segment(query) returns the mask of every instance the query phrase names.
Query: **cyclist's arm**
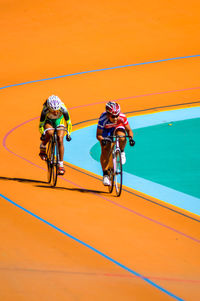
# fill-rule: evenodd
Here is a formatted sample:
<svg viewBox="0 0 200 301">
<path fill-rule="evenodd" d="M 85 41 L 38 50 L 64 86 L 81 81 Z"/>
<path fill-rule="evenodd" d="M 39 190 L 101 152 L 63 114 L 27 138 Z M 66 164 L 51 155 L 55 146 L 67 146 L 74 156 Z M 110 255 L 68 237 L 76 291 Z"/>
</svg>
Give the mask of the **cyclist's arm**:
<svg viewBox="0 0 200 301">
<path fill-rule="evenodd" d="M 65 120 L 67 124 L 68 132 L 69 136 L 71 134 L 72 130 L 72 125 L 69 113 L 65 105 L 63 104 L 65 103 L 62 103 L 61 108 L 61 110 L 63 114 Z"/>
<path fill-rule="evenodd" d="M 44 130 L 44 126 L 46 118 L 46 112 L 47 110 L 45 106 L 44 106 L 40 116 L 39 129 L 40 133 L 43 134 Z"/>
<path fill-rule="evenodd" d="M 100 143 L 103 139 L 104 141 L 103 135 L 102 137 L 103 130 L 98 128 L 97 127 L 96 137 L 98 141 L 99 139 Z"/>
<path fill-rule="evenodd" d="M 66 122 L 70 120 L 70 118 L 69 114 L 67 110 L 65 110 L 62 112 L 64 117 L 66 121 Z"/>
<path fill-rule="evenodd" d="M 130 127 L 129 122 L 126 126 L 125 124 L 125 128 L 128 135 L 129 136 L 133 139 L 133 132 L 131 128 Z"/>
<path fill-rule="evenodd" d="M 72 129 L 72 124 L 70 118 L 67 122 L 66 120 L 67 126 L 68 134 L 71 135 Z"/>
<path fill-rule="evenodd" d="M 69 135 L 71 135 L 72 129 L 72 125 L 69 113 L 70 112 L 66 111 L 62 113 L 64 114 L 63 115 L 67 125 L 67 130 Z"/>
</svg>

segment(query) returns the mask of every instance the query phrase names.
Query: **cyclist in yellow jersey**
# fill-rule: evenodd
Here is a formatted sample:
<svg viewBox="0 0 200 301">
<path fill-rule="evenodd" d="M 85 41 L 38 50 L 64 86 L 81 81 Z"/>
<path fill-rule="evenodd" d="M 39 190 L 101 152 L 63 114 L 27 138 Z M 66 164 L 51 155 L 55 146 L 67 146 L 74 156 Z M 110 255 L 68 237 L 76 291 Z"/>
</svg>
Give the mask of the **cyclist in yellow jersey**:
<svg viewBox="0 0 200 301">
<path fill-rule="evenodd" d="M 50 95 L 43 105 L 43 107 L 40 118 L 39 129 L 40 133 L 43 134 L 44 130 L 54 128 L 58 126 L 59 125 L 63 125 L 67 127 L 68 133 L 66 138 L 69 142 L 71 139 L 70 135 L 72 130 L 72 125 L 69 113 L 66 107 L 59 97 L 54 95 Z M 58 133 L 58 145 L 60 158 L 58 170 L 58 174 L 60 175 L 64 175 L 65 171 L 63 164 L 64 150 L 64 148 L 63 139 L 66 134 L 67 133 L 63 130 L 59 130 Z M 40 151 L 39 156 L 40 156 L 42 160 L 46 160 L 46 146 L 50 138 L 53 134 L 53 130 L 48 130 L 45 135 L 44 139 L 40 145 Z"/>
</svg>

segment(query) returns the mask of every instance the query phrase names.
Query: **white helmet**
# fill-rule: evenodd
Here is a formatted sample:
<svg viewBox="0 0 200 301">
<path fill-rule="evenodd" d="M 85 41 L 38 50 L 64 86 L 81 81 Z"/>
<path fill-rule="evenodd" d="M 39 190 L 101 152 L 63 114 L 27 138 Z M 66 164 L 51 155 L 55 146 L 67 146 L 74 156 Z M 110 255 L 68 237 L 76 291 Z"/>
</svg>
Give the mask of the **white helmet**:
<svg viewBox="0 0 200 301">
<path fill-rule="evenodd" d="M 52 95 L 48 97 L 47 101 L 47 105 L 48 109 L 52 110 L 56 110 L 55 111 L 60 109 L 61 107 L 61 101 L 59 97 L 54 95 Z"/>
</svg>

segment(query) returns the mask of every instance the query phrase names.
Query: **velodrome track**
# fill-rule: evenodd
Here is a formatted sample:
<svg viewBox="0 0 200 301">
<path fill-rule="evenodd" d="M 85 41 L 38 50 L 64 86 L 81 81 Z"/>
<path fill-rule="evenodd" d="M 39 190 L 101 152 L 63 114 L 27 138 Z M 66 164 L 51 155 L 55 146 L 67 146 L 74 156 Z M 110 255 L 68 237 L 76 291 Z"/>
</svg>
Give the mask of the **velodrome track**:
<svg viewBox="0 0 200 301">
<path fill-rule="evenodd" d="M 55 3 L 51 1 L 29 3 L 25 4 L 21 1 L 3 3 L 0 11 L 1 55 L 0 95 L 1 99 L 1 134 L 0 215 L 1 234 L 0 255 L 0 300 L 8 301 L 13 300 L 85 300 L 89 301 L 98 300 L 200 300 L 200 221 L 199 216 L 137 191 L 126 188 L 119 199 L 108 194 L 100 181 L 100 177 L 66 162 L 66 175 L 59 178 L 57 188 L 53 189 L 46 182 L 46 166 L 38 156 L 40 137 L 38 130 L 39 117 L 43 101 L 51 94 L 57 94 L 66 104 L 70 111 L 74 130 L 93 124 L 103 110 L 107 100 L 118 99 L 123 111 L 128 112 L 127 117 L 163 111 L 199 106 L 199 73 L 200 68 L 199 45 L 199 5 L 197 1 L 183 2 L 177 1 L 161 3 L 157 1 L 121 4 L 121 1 L 101 1 L 101 4 L 90 1 L 78 1 L 71 3 L 60 0 Z"/>
</svg>

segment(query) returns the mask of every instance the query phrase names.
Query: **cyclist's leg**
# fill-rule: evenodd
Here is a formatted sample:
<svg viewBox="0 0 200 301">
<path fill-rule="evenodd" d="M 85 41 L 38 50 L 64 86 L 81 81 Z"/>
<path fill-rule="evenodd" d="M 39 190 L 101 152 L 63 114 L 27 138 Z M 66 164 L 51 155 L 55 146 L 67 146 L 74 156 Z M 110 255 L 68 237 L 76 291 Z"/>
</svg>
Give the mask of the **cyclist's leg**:
<svg viewBox="0 0 200 301">
<path fill-rule="evenodd" d="M 47 143 L 48 143 L 54 132 L 53 129 L 54 128 L 50 120 L 49 120 L 45 123 L 44 127 L 45 131 L 47 129 L 51 129 L 53 130 L 48 130 L 45 135 L 45 140 L 42 142 L 45 147 Z"/>
<path fill-rule="evenodd" d="M 120 137 L 119 140 L 119 145 L 121 152 L 121 156 L 122 164 L 125 164 L 126 162 L 126 156 L 124 151 L 126 144 L 126 136 L 125 138 L 126 133 L 125 128 L 122 126 L 121 126 L 117 128 L 116 127 L 115 134 L 120 136 L 124 136 L 124 138 Z"/>
<path fill-rule="evenodd" d="M 60 175 L 64 175 L 65 171 L 63 163 L 64 151 L 64 146 L 63 142 L 64 134 L 65 134 L 64 130 L 60 130 L 56 133 L 58 133 L 58 144 L 59 156 L 59 160 L 58 164 L 59 162 L 58 173 Z"/>
<path fill-rule="evenodd" d="M 40 156 L 42 160 L 46 160 L 46 145 L 48 142 L 50 138 L 53 134 L 53 131 L 50 130 L 46 132 L 45 136 L 45 140 L 41 142 L 40 147 L 40 151 L 39 156 Z M 52 125 L 49 123 L 47 123 L 44 125 L 44 129 L 52 128 L 53 129 Z"/>
<path fill-rule="evenodd" d="M 109 161 L 111 150 L 111 143 L 107 143 L 104 147 L 101 143 L 101 155 L 100 160 L 102 168 L 103 174 L 103 184 L 106 186 L 110 186 L 110 181 L 108 173 Z"/>
<path fill-rule="evenodd" d="M 102 168 L 103 171 L 106 171 L 108 168 L 109 161 L 112 150 L 112 147 L 111 149 L 113 139 L 111 137 L 108 141 L 109 136 L 113 136 L 114 130 L 114 128 L 110 128 L 112 129 L 104 129 L 102 135 L 105 138 L 107 138 L 107 142 L 105 146 L 101 144 L 101 154 L 100 161 Z"/>
<path fill-rule="evenodd" d="M 124 136 L 124 138 L 120 137 L 122 138 L 119 138 L 119 145 L 122 152 L 124 151 L 126 144 L 126 136 L 125 138 L 126 133 L 125 128 L 122 126 L 120 126 L 116 128 L 114 133 L 115 135 Z"/>
<path fill-rule="evenodd" d="M 110 184 L 110 180 L 108 175 L 108 171 L 110 160 L 111 155 L 112 151 L 112 139 L 110 139 L 105 146 L 101 144 L 101 154 L 100 161 L 103 173 L 103 184 L 107 186 L 111 185 Z M 114 129 L 110 129 L 108 130 L 104 130 L 102 134 L 103 137 L 108 137 L 113 135 Z"/>
<path fill-rule="evenodd" d="M 104 171 L 108 169 L 108 165 L 111 152 L 111 142 L 108 142 L 104 147 L 101 143 L 101 155 L 100 160 L 102 168 L 103 172 Z"/>
<path fill-rule="evenodd" d="M 63 161 L 64 153 L 64 147 L 63 140 L 65 132 L 64 130 L 59 130 L 58 132 L 57 130 L 58 143 L 59 153 L 60 161 Z"/>
<path fill-rule="evenodd" d="M 63 141 L 64 137 L 66 134 L 66 132 L 64 130 L 60 129 L 57 131 L 58 143 L 59 158 L 59 162 L 58 173 L 60 175 L 64 175 L 65 171 L 63 163 L 64 153 L 64 145 Z M 64 122 L 64 118 L 62 117 L 56 120 L 56 126 L 62 125 L 66 126 L 67 125 L 62 122 Z"/>
</svg>

